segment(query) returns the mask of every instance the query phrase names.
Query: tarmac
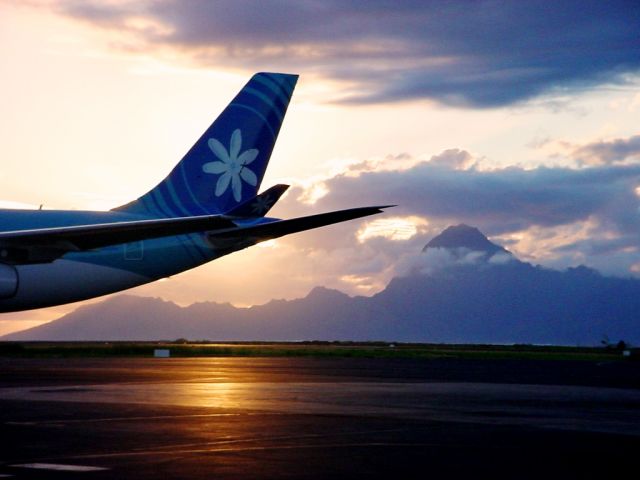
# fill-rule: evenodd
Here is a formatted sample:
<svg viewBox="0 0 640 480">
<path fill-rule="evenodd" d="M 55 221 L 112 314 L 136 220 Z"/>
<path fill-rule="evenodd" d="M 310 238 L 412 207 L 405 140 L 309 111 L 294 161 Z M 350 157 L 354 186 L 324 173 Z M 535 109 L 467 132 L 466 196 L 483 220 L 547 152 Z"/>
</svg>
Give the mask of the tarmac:
<svg viewBox="0 0 640 480">
<path fill-rule="evenodd" d="M 237 479 L 303 478 L 437 478 L 546 479 L 635 477 L 640 469 L 640 364 L 633 362 L 426 359 L 248 358 L 147 359 L 135 358 L 69 359 L 29 359 L 1 358 L 0 363 L 0 478 Z"/>
</svg>

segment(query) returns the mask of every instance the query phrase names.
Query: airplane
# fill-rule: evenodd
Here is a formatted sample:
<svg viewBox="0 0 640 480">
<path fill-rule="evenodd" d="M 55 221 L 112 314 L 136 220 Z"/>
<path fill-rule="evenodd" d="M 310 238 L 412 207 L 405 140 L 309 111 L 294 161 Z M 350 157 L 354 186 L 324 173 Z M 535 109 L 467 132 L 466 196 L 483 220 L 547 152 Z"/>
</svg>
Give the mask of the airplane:
<svg viewBox="0 0 640 480">
<path fill-rule="evenodd" d="M 70 303 L 120 291 L 168 277 L 261 242 L 290 234 L 380 213 L 388 206 L 361 207 L 283 220 L 265 216 L 289 186 L 279 184 L 258 193 L 269 160 L 298 77 L 292 74 L 272 73 L 257 73 L 248 82 L 160 184 L 137 199 L 108 211 L 84 211 L 0 209 L 0 312 L 19 311 Z"/>
</svg>

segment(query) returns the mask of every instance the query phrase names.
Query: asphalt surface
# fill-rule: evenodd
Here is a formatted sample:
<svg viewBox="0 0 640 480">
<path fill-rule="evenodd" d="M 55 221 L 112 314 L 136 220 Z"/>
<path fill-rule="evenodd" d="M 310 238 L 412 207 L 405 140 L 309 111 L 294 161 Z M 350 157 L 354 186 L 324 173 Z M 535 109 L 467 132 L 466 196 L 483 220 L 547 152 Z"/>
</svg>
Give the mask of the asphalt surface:
<svg viewBox="0 0 640 480">
<path fill-rule="evenodd" d="M 560 361 L 264 358 L 214 358 L 210 359 L 0 359 L 0 477 L 21 478 L 215 479 L 220 478 L 489 478 L 494 479 L 635 477 L 640 469 L 640 364 L 634 361 L 601 363 Z"/>
</svg>

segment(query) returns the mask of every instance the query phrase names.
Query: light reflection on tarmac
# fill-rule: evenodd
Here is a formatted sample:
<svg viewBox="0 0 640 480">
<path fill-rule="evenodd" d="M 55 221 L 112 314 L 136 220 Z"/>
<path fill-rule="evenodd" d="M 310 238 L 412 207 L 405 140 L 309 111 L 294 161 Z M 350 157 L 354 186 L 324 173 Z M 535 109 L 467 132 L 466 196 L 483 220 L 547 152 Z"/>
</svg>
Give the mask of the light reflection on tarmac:
<svg viewBox="0 0 640 480">
<path fill-rule="evenodd" d="M 632 470 L 640 445 L 640 385 L 637 366 L 627 363 L 550 362 L 352 359 L 219 358 L 215 359 L 0 359 L 0 435 L 5 446 L 0 452 L 0 474 L 21 478 L 67 478 L 71 475 L 98 478 L 394 478 L 424 478 L 425 469 L 438 477 L 459 478 L 609 478 Z"/>
<path fill-rule="evenodd" d="M 466 422 L 532 426 L 627 434 L 640 436 L 640 390 L 572 386 L 459 383 L 406 383 L 342 382 L 338 384 L 325 382 L 303 383 L 266 382 L 212 383 L 193 382 L 187 383 L 157 383 L 138 383 L 91 385 L 39 388 L 6 388 L 0 390 L 0 399 L 14 400 L 95 403 L 153 404 L 189 407 L 211 407 L 227 409 L 255 410 L 294 414 L 339 414 L 385 416 L 456 422 Z M 623 411 L 627 411 L 625 418 L 618 418 Z"/>
</svg>

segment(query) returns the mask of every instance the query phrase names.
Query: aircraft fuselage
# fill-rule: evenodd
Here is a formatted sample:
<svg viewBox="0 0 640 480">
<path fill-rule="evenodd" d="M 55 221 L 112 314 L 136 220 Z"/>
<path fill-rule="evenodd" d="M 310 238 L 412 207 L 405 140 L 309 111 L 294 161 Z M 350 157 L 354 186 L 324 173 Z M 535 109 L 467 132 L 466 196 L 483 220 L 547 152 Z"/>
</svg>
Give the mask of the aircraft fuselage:
<svg viewBox="0 0 640 480">
<path fill-rule="evenodd" d="M 219 252 L 207 241 L 205 233 L 193 233 L 184 235 L 155 238 L 104 247 L 93 250 L 66 253 L 64 257 L 49 263 L 18 264 L 0 263 L 0 312 L 6 312 L 43 307 L 82 300 L 130 288 L 173 275 L 208 262 L 230 252 L 226 250 Z M 7 231 L 93 224 L 102 224 L 141 220 L 145 217 L 116 212 L 27 210 L 0 210 L 3 231 Z M 0 244 L 0 261 L 3 256 L 3 248 Z"/>
</svg>

